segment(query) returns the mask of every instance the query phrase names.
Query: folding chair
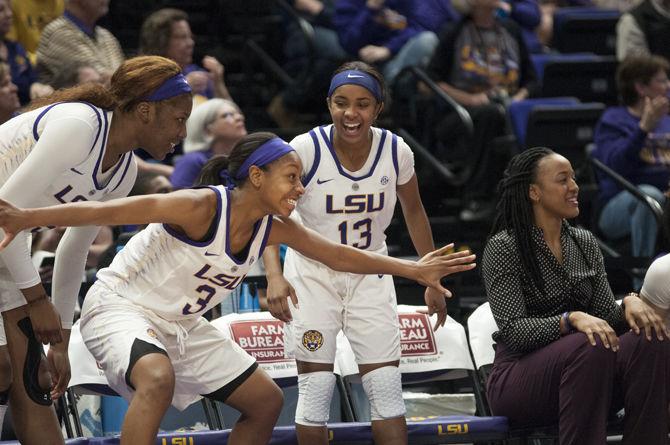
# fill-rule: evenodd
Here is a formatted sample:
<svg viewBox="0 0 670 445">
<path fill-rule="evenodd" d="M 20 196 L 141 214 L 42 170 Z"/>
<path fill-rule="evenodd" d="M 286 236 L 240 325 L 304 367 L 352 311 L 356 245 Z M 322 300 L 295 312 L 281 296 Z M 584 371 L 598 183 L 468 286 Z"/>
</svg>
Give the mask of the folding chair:
<svg viewBox="0 0 670 445">
<path fill-rule="evenodd" d="M 284 394 L 284 404 L 278 420 L 277 425 L 294 425 L 295 411 L 298 393 L 297 382 L 297 367 L 294 359 L 285 357 L 284 350 L 284 323 L 276 319 L 268 312 L 254 312 L 250 313 L 232 313 L 216 319 L 211 322 L 217 329 L 236 342 L 248 353 L 255 358 L 260 367 L 268 373 L 282 390 Z M 353 415 L 347 399 L 344 395 L 344 388 L 340 376 L 335 372 L 339 397 L 335 396 L 331 400 L 330 422 L 353 421 Z M 230 427 L 235 423 L 239 414 L 236 410 L 221 403 L 216 403 L 216 408 L 221 414 L 223 426 Z"/>
<path fill-rule="evenodd" d="M 444 327 L 433 332 L 432 325 L 437 317 L 431 318 L 415 311 L 421 306 L 398 305 L 398 310 L 401 329 L 401 342 L 402 354 L 400 366 L 403 382 L 403 389 L 409 389 L 417 384 L 425 384 L 429 382 L 436 387 L 447 381 L 452 382 L 463 379 L 470 385 L 475 384 L 474 368 L 468 347 L 465 331 L 461 325 L 449 317 Z M 409 443 L 454 443 L 490 441 L 497 442 L 504 441 L 507 436 L 506 429 L 506 417 L 484 417 L 477 400 L 476 389 L 470 405 L 455 415 L 446 415 L 448 411 L 444 406 L 428 405 L 430 411 L 426 413 L 428 417 L 434 416 L 441 411 L 441 415 L 437 417 L 445 426 L 445 431 L 453 430 L 453 434 L 447 434 L 442 437 L 426 437 L 418 432 L 414 433 L 409 429 Z M 357 421 L 370 421 L 369 403 L 361 384 L 353 352 L 346 338 L 342 334 L 338 339 L 338 347 L 336 363 L 351 397 L 353 410 Z M 474 422 L 480 423 L 475 429 Z M 479 410 L 478 416 L 472 416 Z"/>
<path fill-rule="evenodd" d="M 482 392 L 481 397 L 486 408 L 486 413 L 490 416 L 490 410 L 485 394 L 486 382 L 492 367 L 495 355 L 494 347 L 495 343 L 492 338 L 492 334 L 498 329 L 494 319 L 488 302 L 479 306 L 467 319 L 468 333 L 468 338 L 471 352 Z M 538 443 L 538 441 L 547 439 L 552 441 L 557 440 L 557 428 L 553 427 L 546 428 L 518 429 L 510 430 L 510 439 L 518 439 L 525 443 L 529 442 L 534 443 Z"/>
<path fill-rule="evenodd" d="M 553 21 L 553 34 L 552 47 L 562 53 L 570 53 L 587 51 L 602 55 L 614 55 L 616 46 L 616 26 L 621 13 L 617 10 L 613 10 L 585 7 L 575 7 L 573 8 L 558 8 L 554 14 Z"/>
</svg>

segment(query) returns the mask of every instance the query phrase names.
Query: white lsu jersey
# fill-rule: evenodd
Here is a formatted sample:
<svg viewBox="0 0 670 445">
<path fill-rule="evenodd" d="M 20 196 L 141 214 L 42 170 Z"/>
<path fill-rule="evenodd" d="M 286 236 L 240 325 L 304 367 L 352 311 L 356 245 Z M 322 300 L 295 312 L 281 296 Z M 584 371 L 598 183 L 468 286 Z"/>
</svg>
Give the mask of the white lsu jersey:
<svg viewBox="0 0 670 445">
<path fill-rule="evenodd" d="M 261 256 L 271 229 L 272 216 L 268 215 L 256 222 L 253 234 L 245 250 L 238 259 L 230 250 L 229 233 L 230 211 L 230 193 L 224 186 L 211 187 L 217 195 L 217 212 L 206 241 L 194 241 L 175 231 L 167 225 L 155 223 L 150 225 L 132 238 L 116 256 L 110 266 L 98 272 L 98 281 L 112 291 L 168 321 L 176 321 L 200 317 L 205 312 L 218 304 L 241 283 L 252 266 Z"/>
<path fill-rule="evenodd" d="M 107 142 L 112 115 L 112 111 L 106 111 L 85 102 L 69 102 L 52 104 L 20 115 L 2 125 L 0 136 L 0 185 L 4 184 L 20 168 L 39 140 L 48 121 L 61 119 L 66 115 L 82 122 L 92 129 L 92 140 L 87 142 L 88 153 L 84 156 L 78 155 L 79 162 L 65 171 L 59 171 L 51 178 L 50 185 L 31 201 L 32 208 L 86 200 L 104 200 L 105 196 L 114 192 L 119 196 L 127 195 L 135 182 L 136 168 L 132 151 L 122 155 L 114 166 L 106 172 L 101 172 L 101 165 Z M 41 160 L 38 171 L 24 172 L 29 175 L 50 175 L 48 160 Z M 56 146 L 49 148 L 51 157 L 65 157 L 65 152 L 70 147 Z M 30 164 L 31 169 L 36 167 Z"/>
<path fill-rule="evenodd" d="M 296 209 L 304 225 L 316 231 L 334 242 L 372 251 L 385 252 L 385 231 L 392 219 L 397 198 L 396 193 L 397 185 L 407 183 L 414 174 L 412 151 L 403 140 L 388 130 L 372 127 L 372 146 L 367 160 L 359 171 L 351 172 L 344 168 L 339 161 L 332 144 L 332 125 L 313 128 L 309 133 L 298 136 L 291 143 L 303 162 L 305 194 L 298 200 Z"/>
</svg>

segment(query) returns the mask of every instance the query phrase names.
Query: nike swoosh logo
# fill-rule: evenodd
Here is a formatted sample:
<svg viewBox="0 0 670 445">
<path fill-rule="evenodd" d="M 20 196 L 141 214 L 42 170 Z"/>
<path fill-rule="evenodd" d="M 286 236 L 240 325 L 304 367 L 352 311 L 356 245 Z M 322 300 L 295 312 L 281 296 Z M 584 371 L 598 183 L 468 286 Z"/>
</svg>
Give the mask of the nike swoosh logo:
<svg viewBox="0 0 670 445">
<path fill-rule="evenodd" d="M 330 179 L 323 180 L 317 179 L 317 184 L 323 184 L 331 181 L 333 180 L 332 178 Z"/>
<path fill-rule="evenodd" d="M 356 75 L 348 74 L 347 77 L 350 78 L 364 78 L 364 76 L 360 75 Z"/>
<path fill-rule="evenodd" d="M 71 172 L 72 171 L 80 175 L 84 175 L 85 174 L 79 171 L 74 168 L 71 168 Z"/>
<path fill-rule="evenodd" d="M 384 275 L 382 274 L 378 274 L 378 278 L 381 278 L 379 279 L 383 278 Z"/>
<path fill-rule="evenodd" d="M 206 251 L 204 255 L 207 256 L 219 256 L 219 254 L 211 253 Z"/>
</svg>

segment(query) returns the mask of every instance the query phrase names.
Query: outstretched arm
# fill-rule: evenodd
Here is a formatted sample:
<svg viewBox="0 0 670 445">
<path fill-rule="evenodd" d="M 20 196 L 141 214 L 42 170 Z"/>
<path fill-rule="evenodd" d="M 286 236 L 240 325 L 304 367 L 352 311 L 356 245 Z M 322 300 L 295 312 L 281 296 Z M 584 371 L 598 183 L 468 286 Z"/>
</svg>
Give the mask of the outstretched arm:
<svg viewBox="0 0 670 445">
<path fill-rule="evenodd" d="M 197 239 L 205 235 L 216 209 L 216 192 L 211 189 L 203 188 L 176 191 L 168 194 L 157 194 L 129 197 L 102 202 L 92 201 L 78 202 L 42 208 L 22 209 L 15 207 L 6 201 L 0 200 L 0 226 L 5 232 L 5 237 L 0 244 L 0 248 L 4 248 L 16 234 L 27 228 L 38 226 L 74 226 L 164 223 L 169 224 L 182 231 L 190 238 Z"/>
<path fill-rule="evenodd" d="M 440 283 L 440 278 L 447 275 L 473 269 L 475 256 L 468 251 L 446 254 L 446 251 L 453 246 L 449 245 L 427 254 L 417 262 L 399 259 L 362 250 L 332 242 L 315 232 L 289 219 L 275 218 L 269 239 L 268 244 L 285 243 L 304 255 L 337 271 L 364 274 L 388 274 L 405 277 L 416 281 L 425 286 L 433 287 L 444 295 L 448 292 Z"/>
</svg>

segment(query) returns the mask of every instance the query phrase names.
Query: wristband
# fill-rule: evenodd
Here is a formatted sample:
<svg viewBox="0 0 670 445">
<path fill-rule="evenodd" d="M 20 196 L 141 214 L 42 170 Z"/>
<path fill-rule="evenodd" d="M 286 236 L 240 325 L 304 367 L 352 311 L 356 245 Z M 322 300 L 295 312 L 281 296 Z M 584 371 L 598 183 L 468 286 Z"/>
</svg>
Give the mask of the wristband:
<svg viewBox="0 0 670 445">
<path fill-rule="evenodd" d="M 569 333 L 573 331 L 573 327 L 570 322 L 569 320 L 569 316 L 571 312 L 567 311 L 563 313 L 561 317 L 563 319 L 565 328 L 566 328 L 568 334 Z"/>
</svg>

